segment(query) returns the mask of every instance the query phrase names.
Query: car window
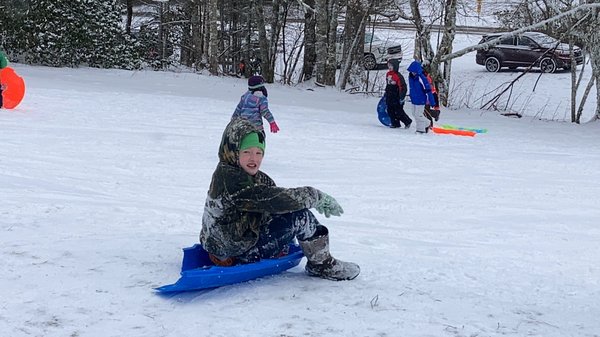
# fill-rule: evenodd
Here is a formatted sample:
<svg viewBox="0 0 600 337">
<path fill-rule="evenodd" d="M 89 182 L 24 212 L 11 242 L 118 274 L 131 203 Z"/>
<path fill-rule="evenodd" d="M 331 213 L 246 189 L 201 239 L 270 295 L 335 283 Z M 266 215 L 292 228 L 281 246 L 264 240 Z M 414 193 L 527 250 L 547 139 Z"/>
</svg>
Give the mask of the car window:
<svg viewBox="0 0 600 337">
<path fill-rule="evenodd" d="M 540 45 L 547 48 L 554 48 L 557 44 L 561 43 L 558 40 L 552 37 L 548 36 L 544 34 L 538 34 L 533 37 L 536 42 Z"/>
<path fill-rule="evenodd" d="M 381 39 L 376 35 L 369 33 L 365 33 L 365 44 L 374 43 L 372 44 L 377 44 L 381 42 Z"/>
<path fill-rule="evenodd" d="M 533 47 L 537 47 L 537 45 L 534 41 L 527 37 L 523 36 L 522 36 L 518 38 L 518 45 L 521 46 Z"/>
<path fill-rule="evenodd" d="M 505 37 L 507 38 L 502 38 L 499 43 L 501 45 L 512 45 L 514 44 L 513 39 L 513 37 Z"/>
<path fill-rule="evenodd" d="M 480 42 L 478 43 L 481 44 L 486 43 L 499 37 L 499 35 L 493 35 L 489 36 L 484 36 Z M 513 38 L 511 37 L 507 37 L 509 38 L 504 38 L 500 40 L 498 44 L 511 45 L 513 45 Z"/>
<path fill-rule="evenodd" d="M 483 37 L 479 43 L 480 44 L 482 44 L 498 37 L 497 35 L 489 36 L 485 35 L 487 36 L 483 36 Z"/>
</svg>

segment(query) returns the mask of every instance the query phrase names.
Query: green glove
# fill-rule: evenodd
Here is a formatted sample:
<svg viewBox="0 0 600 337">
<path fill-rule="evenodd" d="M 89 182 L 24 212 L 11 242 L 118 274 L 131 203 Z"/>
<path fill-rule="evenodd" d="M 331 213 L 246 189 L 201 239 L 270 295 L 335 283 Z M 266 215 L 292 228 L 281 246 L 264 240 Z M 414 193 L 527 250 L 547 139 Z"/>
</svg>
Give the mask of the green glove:
<svg viewBox="0 0 600 337">
<path fill-rule="evenodd" d="M 320 197 L 315 206 L 315 208 L 319 213 L 324 214 L 328 219 L 331 215 L 335 216 L 339 216 L 344 213 L 342 208 L 333 197 L 323 192 L 320 192 Z"/>
</svg>

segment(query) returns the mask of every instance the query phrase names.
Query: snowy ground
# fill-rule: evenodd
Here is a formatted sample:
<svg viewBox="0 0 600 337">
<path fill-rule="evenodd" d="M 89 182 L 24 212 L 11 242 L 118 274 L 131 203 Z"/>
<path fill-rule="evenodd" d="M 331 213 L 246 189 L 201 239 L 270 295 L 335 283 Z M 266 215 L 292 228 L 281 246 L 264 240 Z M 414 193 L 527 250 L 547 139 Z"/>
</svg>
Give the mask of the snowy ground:
<svg viewBox="0 0 600 337">
<path fill-rule="evenodd" d="M 183 248 L 197 242 L 206 190 L 218 158 L 216 154 L 221 132 L 245 87 L 245 80 L 185 74 L 87 69 L 56 69 L 12 64 L 27 81 L 27 98 L 15 111 L 0 110 L 0 299 L 0 331 L 2 336 L 161 336 L 177 337 L 218 336 L 296 337 L 305 336 L 532 336 L 555 337 L 600 335 L 600 245 L 600 213 L 597 202 L 600 191 L 600 125 L 595 122 L 581 125 L 533 118 L 511 119 L 492 112 L 467 109 L 443 110 L 441 122 L 490 130 L 473 138 L 438 135 L 416 135 L 413 130 L 386 129 L 377 122 L 374 111 L 378 98 L 345 94 L 325 89 L 310 90 L 269 85 L 270 103 L 282 132 L 269 136 L 263 169 L 281 186 L 313 185 L 335 196 L 346 211 L 342 218 L 321 219 L 330 229 L 333 255 L 361 264 L 362 274 L 352 282 L 333 282 L 305 276 L 302 265 L 282 274 L 208 292 L 159 297 L 152 288 L 177 281 Z M 475 64 L 473 53 L 456 61 L 452 68 L 474 93 L 484 90 L 490 81 L 502 82 L 518 73 L 490 74 Z M 563 73 L 548 75 L 548 94 L 530 94 L 535 77 L 527 78 L 531 111 L 538 111 L 543 104 L 558 104 L 568 99 Z"/>
</svg>

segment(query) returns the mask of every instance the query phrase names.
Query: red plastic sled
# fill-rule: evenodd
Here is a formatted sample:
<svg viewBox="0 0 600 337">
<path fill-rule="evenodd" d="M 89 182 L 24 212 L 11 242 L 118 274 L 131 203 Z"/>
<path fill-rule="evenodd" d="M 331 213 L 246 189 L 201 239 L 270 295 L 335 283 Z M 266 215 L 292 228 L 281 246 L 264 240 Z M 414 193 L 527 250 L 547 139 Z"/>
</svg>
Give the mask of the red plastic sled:
<svg viewBox="0 0 600 337">
<path fill-rule="evenodd" d="M 445 128 L 432 127 L 432 131 L 435 133 L 440 134 L 450 134 L 462 136 L 468 136 L 472 137 L 476 135 L 476 132 L 467 130 L 443 129 Z"/>
<path fill-rule="evenodd" d="M 17 75 L 13 68 L 7 67 L 0 70 L 0 83 L 6 86 L 2 92 L 3 102 L 2 108 L 11 109 L 15 108 L 22 100 L 24 96 L 25 92 L 25 84 L 23 78 Z"/>
</svg>

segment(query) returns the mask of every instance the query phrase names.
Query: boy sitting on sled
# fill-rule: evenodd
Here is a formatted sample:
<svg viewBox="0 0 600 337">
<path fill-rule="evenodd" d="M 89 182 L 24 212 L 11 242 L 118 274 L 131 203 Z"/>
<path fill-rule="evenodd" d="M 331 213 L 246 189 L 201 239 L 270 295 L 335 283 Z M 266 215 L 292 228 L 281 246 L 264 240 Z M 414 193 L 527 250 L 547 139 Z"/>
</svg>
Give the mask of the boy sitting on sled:
<svg viewBox="0 0 600 337">
<path fill-rule="evenodd" d="M 360 269 L 357 264 L 338 260 L 330 255 L 328 229 L 319 222 L 309 209 L 313 208 L 327 216 L 339 216 L 344 212 L 334 198 L 319 190 L 310 186 L 291 188 L 277 187 L 272 179 L 260 170 L 265 150 L 265 136 L 249 121 L 236 117 L 227 126 L 223 134 L 219 150 L 219 162 L 213 175 L 205 205 L 200 241 L 206 251 L 210 253 L 211 260 L 217 265 L 228 266 L 240 263 L 252 263 L 264 258 L 274 258 L 287 254 L 287 247 L 296 237 L 308 261 L 305 269 L 310 275 L 332 280 L 351 280 L 358 276 Z"/>
</svg>

